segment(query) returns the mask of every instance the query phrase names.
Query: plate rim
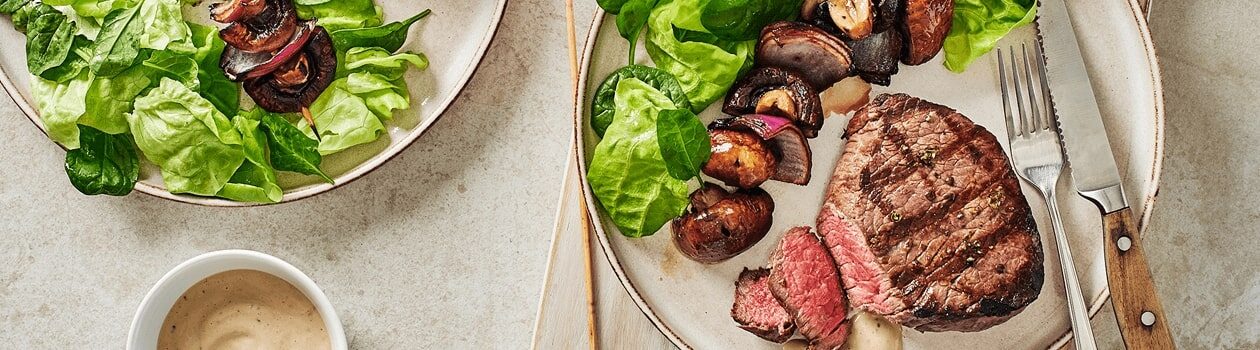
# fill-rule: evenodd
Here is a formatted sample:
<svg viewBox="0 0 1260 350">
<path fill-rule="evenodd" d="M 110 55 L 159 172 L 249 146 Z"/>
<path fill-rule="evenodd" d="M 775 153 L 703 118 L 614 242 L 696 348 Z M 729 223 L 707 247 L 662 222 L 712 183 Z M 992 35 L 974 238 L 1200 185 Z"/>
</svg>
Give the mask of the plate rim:
<svg viewBox="0 0 1260 350">
<path fill-rule="evenodd" d="M 1165 110 L 1162 77 L 1156 51 L 1151 38 L 1146 18 L 1136 0 L 1126 0 L 1132 16 L 1136 23 L 1146 58 L 1151 68 L 1149 72 L 1152 84 L 1154 120 L 1154 157 L 1147 193 L 1141 203 L 1143 210 L 1139 223 L 1139 234 L 1146 234 L 1159 191 L 1165 147 L 1164 131 L 1165 125 Z M 579 82 L 573 88 L 573 125 L 574 137 L 573 150 L 576 154 L 581 196 L 587 205 L 588 215 L 593 218 L 599 218 L 597 203 L 593 198 L 587 176 L 585 148 L 583 141 L 583 115 L 589 71 L 595 41 L 606 14 L 602 8 L 597 8 L 587 33 L 580 64 Z M 694 349 L 659 318 L 626 275 L 608 240 L 607 232 L 596 219 L 591 224 L 606 259 L 623 287 L 639 309 L 664 336 L 678 348 Z M 1110 299 L 1109 287 L 1103 289 L 1095 298 L 1089 309 L 1091 321 Z M 1070 327 L 1047 349 L 1062 349 L 1073 339 Z"/>
<path fill-rule="evenodd" d="M 163 187 L 137 182 L 134 189 L 139 192 L 155 197 L 176 202 L 211 207 L 253 207 L 268 206 L 295 202 L 334 190 L 351 183 L 369 174 L 395 158 L 422 136 L 439 120 L 465 91 L 468 85 L 479 70 L 490 47 L 502 27 L 502 19 L 509 0 L 497 0 L 497 7 L 492 15 L 489 29 L 477 47 L 476 51 L 455 87 L 455 92 L 438 104 L 433 118 L 419 124 L 400 141 L 389 146 L 367 161 L 357 165 L 347 172 L 335 178 L 334 184 L 322 183 L 291 192 L 284 193 L 282 200 L 274 203 L 240 202 L 219 198 L 170 193 Z M 39 119 L 38 111 L 22 97 L 11 77 L 4 68 L 0 66 L 0 87 L 36 127 L 47 136 L 47 129 Z M 65 147 L 54 142 L 53 144 L 65 151 Z"/>
</svg>

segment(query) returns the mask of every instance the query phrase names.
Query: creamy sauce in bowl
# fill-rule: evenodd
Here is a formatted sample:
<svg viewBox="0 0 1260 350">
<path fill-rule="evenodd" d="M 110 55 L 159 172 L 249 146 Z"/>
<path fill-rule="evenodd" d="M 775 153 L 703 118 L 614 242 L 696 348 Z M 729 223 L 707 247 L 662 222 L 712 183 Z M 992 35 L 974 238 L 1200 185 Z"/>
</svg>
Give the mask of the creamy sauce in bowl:
<svg viewBox="0 0 1260 350">
<path fill-rule="evenodd" d="M 232 270 L 210 276 L 189 288 L 174 304 L 165 318 L 158 339 L 158 349 L 301 349 L 319 350 L 331 348 L 329 335 L 322 318 L 309 298 L 290 283 L 274 275 L 254 270 Z"/>
</svg>

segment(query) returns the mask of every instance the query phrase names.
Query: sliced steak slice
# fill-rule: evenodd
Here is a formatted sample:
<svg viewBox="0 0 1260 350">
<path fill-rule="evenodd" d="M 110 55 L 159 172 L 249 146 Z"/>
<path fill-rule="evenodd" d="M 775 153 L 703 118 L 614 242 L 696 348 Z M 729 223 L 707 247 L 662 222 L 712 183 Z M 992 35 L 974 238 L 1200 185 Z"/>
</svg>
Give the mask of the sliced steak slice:
<svg viewBox="0 0 1260 350">
<path fill-rule="evenodd" d="M 979 331 L 999 324 L 1019 313 L 1039 295 L 1043 280 L 1043 253 L 1034 220 L 1005 154 L 993 135 L 954 110 L 903 94 L 884 94 L 858 111 L 847 127 L 848 142 L 833 175 L 818 221 L 819 232 L 837 261 L 847 295 L 856 308 L 885 316 L 896 323 L 922 331 Z"/>
<path fill-rule="evenodd" d="M 767 283 L 770 270 L 765 268 L 754 270 L 744 269 L 741 273 L 736 283 L 735 297 L 731 312 L 732 318 L 738 323 L 739 327 L 769 341 L 780 343 L 786 342 L 795 331 L 796 326 L 792 317 L 772 294 Z"/>
<path fill-rule="evenodd" d="M 801 335 L 810 340 L 810 349 L 839 349 L 846 340 L 848 327 L 847 320 L 848 305 L 833 258 L 827 249 L 811 231 L 809 227 L 796 227 L 787 232 L 770 258 L 769 289 L 794 318 Z"/>
</svg>

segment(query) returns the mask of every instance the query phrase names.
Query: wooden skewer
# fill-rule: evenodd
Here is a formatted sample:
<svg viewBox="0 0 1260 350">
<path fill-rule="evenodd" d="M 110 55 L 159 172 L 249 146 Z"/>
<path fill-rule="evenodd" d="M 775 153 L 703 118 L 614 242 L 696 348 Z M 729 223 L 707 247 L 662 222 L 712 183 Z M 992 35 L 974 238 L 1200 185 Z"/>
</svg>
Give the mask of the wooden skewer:
<svg viewBox="0 0 1260 350">
<path fill-rule="evenodd" d="M 588 336 L 591 350 L 597 350 L 599 346 L 597 331 L 596 303 L 594 287 L 594 278 L 593 257 L 591 245 L 592 223 L 585 197 L 585 183 L 579 183 L 580 189 L 579 207 L 582 220 L 584 261 L 586 276 L 586 286 L 588 309 Z M 570 66 L 571 70 L 571 78 L 575 91 L 580 88 L 580 70 L 577 53 L 576 31 L 573 0 L 566 0 L 566 15 Z M 575 124 L 573 143 L 580 142 L 578 130 Z M 572 156 L 577 159 L 575 146 Z M 574 102 L 575 106 L 582 101 L 577 101 L 575 96 Z"/>
<path fill-rule="evenodd" d="M 301 111 L 303 117 L 313 132 L 317 140 L 322 141 L 319 132 L 316 127 L 313 118 L 312 114 L 307 106 L 302 106 Z"/>
</svg>

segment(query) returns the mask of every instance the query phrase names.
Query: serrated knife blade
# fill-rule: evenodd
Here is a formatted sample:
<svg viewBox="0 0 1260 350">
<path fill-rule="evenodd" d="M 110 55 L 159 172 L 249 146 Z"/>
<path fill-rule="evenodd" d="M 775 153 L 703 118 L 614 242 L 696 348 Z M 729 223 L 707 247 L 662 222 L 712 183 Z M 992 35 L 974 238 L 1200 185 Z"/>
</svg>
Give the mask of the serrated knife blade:
<svg viewBox="0 0 1260 350">
<path fill-rule="evenodd" d="M 1100 206 L 1105 214 L 1129 207 L 1121 186 L 1121 179 L 1086 67 L 1064 0 L 1042 0 L 1041 4 L 1038 30 L 1046 61 L 1046 67 L 1053 103 L 1059 122 L 1072 175 L 1077 191 Z"/>
<path fill-rule="evenodd" d="M 1144 252 L 1138 226 L 1124 194 L 1119 174 L 1074 28 L 1065 0 L 1041 0 L 1037 28 L 1046 64 L 1046 78 L 1073 180 L 1079 194 L 1096 202 L 1102 214 L 1104 243 L 1103 252 L 1106 260 L 1107 280 L 1120 333 L 1127 349 L 1175 349 L 1170 329 L 1157 293 Z"/>
</svg>

